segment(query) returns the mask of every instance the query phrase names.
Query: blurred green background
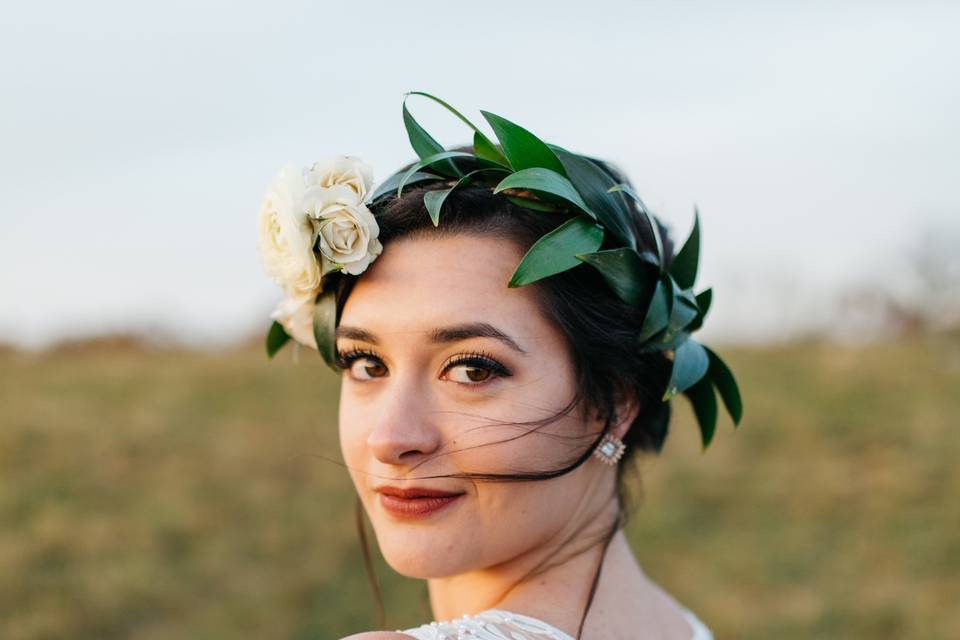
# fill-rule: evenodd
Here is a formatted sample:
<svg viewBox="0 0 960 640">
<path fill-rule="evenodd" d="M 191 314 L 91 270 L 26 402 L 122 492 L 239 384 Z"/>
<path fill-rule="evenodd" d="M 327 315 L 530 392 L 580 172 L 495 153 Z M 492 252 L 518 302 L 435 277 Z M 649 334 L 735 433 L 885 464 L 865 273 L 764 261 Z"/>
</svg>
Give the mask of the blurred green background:
<svg viewBox="0 0 960 640">
<path fill-rule="evenodd" d="M 373 627 L 375 616 L 354 527 L 352 484 L 340 462 L 336 431 L 337 380 L 311 352 L 294 365 L 288 352 L 268 363 L 258 341 L 215 352 L 151 347 L 132 339 L 118 337 L 67 343 L 40 352 L 5 349 L 0 354 L 0 633 L 4 640 L 285 638 L 299 640 L 336 638 Z M 736 372 L 745 400 L 745 417 L 736 432 L 724 413 L 711 449 L 701 455 L 693 414 L 684 398 L 675 399 L 671 435 L 661 456 L 642 459 L 642 501 L 629 526 L 629 536 L 645 571 L 709 624 L 717 638 L 960 638 L 960 465 L 960 392 L 960 333 L 908 334 L 889 342 L 844 346 L 811 337 L 765 346 L 714 345 Z M 423 582 L 396 576 L 377 558 L 391 629 L 430 620 Z"/>
</svg>

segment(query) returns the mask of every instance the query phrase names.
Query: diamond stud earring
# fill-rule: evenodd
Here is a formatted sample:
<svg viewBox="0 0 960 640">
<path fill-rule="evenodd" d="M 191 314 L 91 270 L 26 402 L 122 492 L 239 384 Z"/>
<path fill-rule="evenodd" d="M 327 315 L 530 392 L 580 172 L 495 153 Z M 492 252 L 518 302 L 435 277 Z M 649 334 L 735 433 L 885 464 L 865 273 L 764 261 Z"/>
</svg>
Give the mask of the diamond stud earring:
<svg viewBox="0 0 960 640">
<path fill-rule="evenodd" d="M 606 465 L 615 466 L 624 453 L 625 445 L 622 440 L 607 432 L 592 454 L 599 459 Z"/>
</svg>

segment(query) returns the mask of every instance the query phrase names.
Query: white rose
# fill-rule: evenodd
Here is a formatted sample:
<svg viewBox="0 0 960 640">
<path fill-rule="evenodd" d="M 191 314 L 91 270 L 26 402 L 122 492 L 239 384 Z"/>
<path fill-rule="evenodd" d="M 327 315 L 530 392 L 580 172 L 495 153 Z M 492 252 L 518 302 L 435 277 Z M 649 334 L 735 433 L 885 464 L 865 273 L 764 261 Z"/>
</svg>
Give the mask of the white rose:
<svg viewBox="0 0 960 640">
<path fill-rule="evenodd" d="M 319 240 L 319 250 L 325 262 L 322 269 L 324 273 L 337 268 L 348 274 L 358 275 L 366 269 L 372 260 L 382 252 L 382 245 L 378 239 L 379 227 L 374 216 L 362 201 L 362 196 L 355 191 L 351 185 L 337 184 L 328 187 L 310 186 L 304 195 L 303 204 L 314 223 Z"/>
<path fill-rule="evenodd" d="M 335 185 L 347 185 L 357 194 L 359 202 L 363 202 L 367 194 L 373 188 L 373 173 L 370 166 L 353 156 L 338 155 L 326 159 L 318 160 L 306 171 L 307 184 L 323 187 L 331 187 Z"/>
<path fill-rule="evenodd" d="M 334 156 L 303 170 L 288 164 L 270 184 L 260 214 L 258 248 L 265 270 L 282 288 L 285 295 L 271 315 L 296 342 L 318 349 L 312 326 L 316 297 L 323 289 L 325 276 L 336 269 L 355 276 L 361 274 L 384 249 L 378 238 L 380 226 L 363 201 L 374 183 L 371 167 L 351 156 Z"/>
<path fill-rule="evenodd" d="M 317 290 L 321 281 L 320 266 L 312 249 L 316 240 L 316 227 L 303 207 L 305 188 L 302 170 L 289 164 L 270 184 L 259 217 L 259 227 L 258 250 L 265 270 L 290 296 L 301 297 Z"/>
<path fill-rule="evenodd" d="M 313 316 L 317 291 L 310 294 L 297 297 L 285 297 L 277 306 L 270 317 L 282 325 L 287 334 L 296 341 L 317 350 L 317 345 L 313 330 Z"/>
</svg>

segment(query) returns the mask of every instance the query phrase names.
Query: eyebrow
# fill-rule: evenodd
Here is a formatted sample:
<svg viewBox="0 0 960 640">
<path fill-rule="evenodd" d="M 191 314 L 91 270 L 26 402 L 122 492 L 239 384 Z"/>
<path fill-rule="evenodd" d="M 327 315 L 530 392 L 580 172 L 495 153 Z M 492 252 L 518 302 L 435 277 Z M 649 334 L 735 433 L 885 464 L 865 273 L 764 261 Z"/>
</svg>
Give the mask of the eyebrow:
<svg viewBox="0 0 960 640">
<path fill-rule="evenodd" d="M 497 339 L 519 353 L 526 354 L 527 352 L 523 349 L 508 335 L 489 323 L 481 322 L 475 322 L 436 328 L 432 329 L 428 335 L 431 342 L 440 344 L 445 343 L 450 343 L 477 337 L 492 338 Z M 376 335 L 364 329 L 357 327 L 342 325 L 336 328 L 336 338 L 355 339 L 377 345 L 379 341 Z"/>
</svg>

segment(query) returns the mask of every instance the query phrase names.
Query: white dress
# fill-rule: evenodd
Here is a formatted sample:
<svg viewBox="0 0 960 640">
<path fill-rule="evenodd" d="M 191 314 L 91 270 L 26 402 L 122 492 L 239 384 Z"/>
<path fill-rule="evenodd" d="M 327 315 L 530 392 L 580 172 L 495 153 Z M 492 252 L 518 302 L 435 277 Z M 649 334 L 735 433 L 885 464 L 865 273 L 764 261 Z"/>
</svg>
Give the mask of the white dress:
<svg viewBox="0 0 960 640">
<path fill-rule="evenodd" d="M 433 622 L 414 628 L 396 631 L 412 636 L 419 640 L 575 640 L 572 636 L 536 618 L 500 609 L 488 609 L 472 616 L 468 615 L 449 621 Z M 683 613 L 693 630 L 691 640 L 714 640 L 711 631 L 688 609 L 682 608 Z"/>
</svg>

